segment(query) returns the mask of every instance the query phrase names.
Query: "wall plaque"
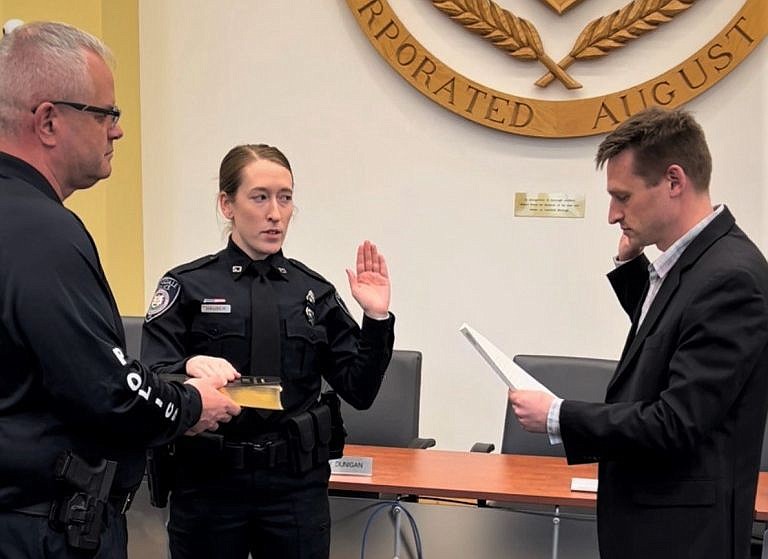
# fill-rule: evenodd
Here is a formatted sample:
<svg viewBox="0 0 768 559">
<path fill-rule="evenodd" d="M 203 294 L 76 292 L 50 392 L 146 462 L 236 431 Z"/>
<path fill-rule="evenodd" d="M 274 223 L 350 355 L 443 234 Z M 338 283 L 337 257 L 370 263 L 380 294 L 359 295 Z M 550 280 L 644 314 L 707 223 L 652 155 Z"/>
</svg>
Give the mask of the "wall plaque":
<svg viewBox="0 0 768 559">
<path fill-rule="evenodd" d="M 514 216 L 519 217 L 544 217 L 567 218 L 583 218 L 585 214 L 585 195 L 573 195 L 562 193 L 534 193 L 516 192 L 515 199 Z"/>
</svg>

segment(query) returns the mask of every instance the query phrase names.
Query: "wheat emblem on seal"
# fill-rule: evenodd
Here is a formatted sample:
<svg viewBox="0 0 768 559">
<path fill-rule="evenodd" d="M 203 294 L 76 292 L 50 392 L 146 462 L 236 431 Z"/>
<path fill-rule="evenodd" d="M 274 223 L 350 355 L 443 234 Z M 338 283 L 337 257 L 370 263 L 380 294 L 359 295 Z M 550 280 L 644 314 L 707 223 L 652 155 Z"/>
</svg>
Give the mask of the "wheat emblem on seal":
<svg viewBox="0 0 768 559">
<path fill-rule="evenodd" d="M 431 0 L 434 6 L 469 31 L 479 36 L 516 59 L 532 61 L 537 60 L 549 71 L 534 83 L 540 87 L 546 87 L 556 79 L 569 89 L 576 89 L 583 86 L 565 71 L 576 61 L 600 58 L 668 22 L 694 4 L 696 0 L 634 0 L 612 13 L 589 22 L 579 35 L 568 55 L 556 64 L 546 53 L 540 35 L 532 23 L 501 7 L 492 0 Z"/>
</svg>

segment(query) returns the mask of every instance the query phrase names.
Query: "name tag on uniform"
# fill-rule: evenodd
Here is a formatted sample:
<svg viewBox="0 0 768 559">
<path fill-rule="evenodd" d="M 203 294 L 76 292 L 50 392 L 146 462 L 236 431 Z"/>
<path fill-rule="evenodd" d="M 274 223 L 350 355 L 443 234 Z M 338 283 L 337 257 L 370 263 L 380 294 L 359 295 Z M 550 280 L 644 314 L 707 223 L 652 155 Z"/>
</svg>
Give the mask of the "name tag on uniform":
<svg viewBox="0 0 768 559">
<path fill-rule="evenodd" d="M 231 313 L 231 304 L 220 304 L 202 303 L 201 306 L 201 313 Z"/>
<path fill-rule="evenodd" d="M 373 457 L 345 457 L 329 461 L 332 474 L 343 475 L 351 475 L 372 476 L 373 464 Z"/>
</svg>

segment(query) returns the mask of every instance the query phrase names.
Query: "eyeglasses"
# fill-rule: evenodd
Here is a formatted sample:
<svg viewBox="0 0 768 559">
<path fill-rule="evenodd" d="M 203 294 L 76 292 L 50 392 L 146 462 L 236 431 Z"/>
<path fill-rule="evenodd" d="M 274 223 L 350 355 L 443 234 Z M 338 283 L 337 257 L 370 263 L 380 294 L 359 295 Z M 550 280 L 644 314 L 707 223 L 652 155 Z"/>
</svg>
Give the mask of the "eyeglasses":
<svg viewBox="0 0 768 559">
<path fill-rule="evenodd" d="M 121 115 L 121 111 L 117 106 L 106 108 L 73 102 L 63 101 L 51 101 L 52 104 L 57 105 L 65 105 L 82 112 L 89 112 L 110 117 L 111 119 L 110 127 L 114 128 L 117 124 Z"/>
<path fill-rule="evenodd" d="M 117 106 L 106 108 L 79 103 L 66 101 L 50 101 L 51 104 L 56 105 L 64 105 L 82 112 L 88 112 L 110 117 L 111 119 L 110 128 L 114 128 L 117 124 L 121 115 L 121 111 Z M 32 112 L 36 111 L 37 107 Z"/>
</svg>

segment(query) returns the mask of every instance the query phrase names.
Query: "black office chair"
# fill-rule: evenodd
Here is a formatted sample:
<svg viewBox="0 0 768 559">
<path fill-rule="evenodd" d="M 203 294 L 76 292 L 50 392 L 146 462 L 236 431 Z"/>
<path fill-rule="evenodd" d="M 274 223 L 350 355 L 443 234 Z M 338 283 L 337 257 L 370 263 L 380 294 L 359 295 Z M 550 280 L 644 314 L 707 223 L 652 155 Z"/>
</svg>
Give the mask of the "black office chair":
<svg viewBox="0 0 768 559">
<path fill-rule="evenodd" d="M 376 399 L 368 410 L 357 410 L 342 400 L 341 410 L 347 432 L 346 443 L 385 446 L 419 448 L 429 448 L 435 445 L 435 439 L 419 437 L 419 420 L 421 373 L 422 353 L 417 351 L 395 350 Z"/>
<path fill-rule="evenodd" d="M 390 363 L 386 371 L 378 394 L 372 406 L 366 410 L 357 410 L 342 400 L 341 411 L 347 433 L 346 444 L 354 444 L 425 449 L 436 445 L 434 438 L 419 438 L 419 418 L 422 356 L 420 351 L 394 350 Z M 398 499 L 411 502 L 419 501 L 416 495 L 379 494 L 374 492 L 355 492 L 336 490 L 329 490 L 329 495 L 333 496 L 384 499 Z"/>
<path fill-rule="evenodd" d="M 140 355 L 142 330 L 144 321 L 144 317 L 126 316 L 121 317 L 125 332 L 126 342 L 126 351 L 129 357 L 136 359 L 139 359 Z"/>
<path fill-rule="evenodd" d="M 612 360 L 574 357 L 539 355 L 516 355 L 513 359 L 519 366 L 561 398 L 591 402 L 603 402 L 607 386 L 614 373 L 617 362 Z M 563 445 L 551 445 L 547 437 L 540 434 L 524 431 L 515 417 L 512 407 L 508 403 L 507 408 L 501 449 L 502 453 L 531 455 L 564 456 Z"/>
</svg>

